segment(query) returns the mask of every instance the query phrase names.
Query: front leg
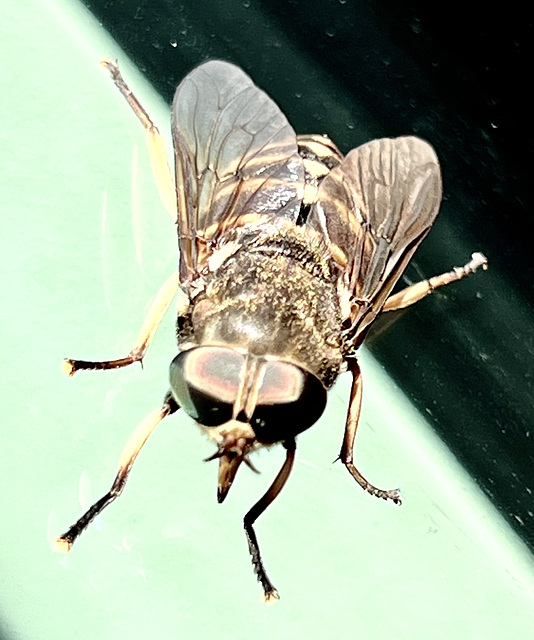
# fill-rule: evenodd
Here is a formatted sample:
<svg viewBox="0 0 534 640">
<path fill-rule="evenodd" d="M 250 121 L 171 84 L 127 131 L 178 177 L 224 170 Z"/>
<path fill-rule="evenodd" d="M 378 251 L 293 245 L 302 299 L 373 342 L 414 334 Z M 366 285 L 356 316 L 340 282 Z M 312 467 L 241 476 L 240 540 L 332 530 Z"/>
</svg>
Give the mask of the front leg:
<svg viewBox="0 0 534 640">
<path fill-rule="evenodd" d="M 296 441 L 293 440 L 282 443 L 286 449 L 286 458 L 282 467 L 269 489 L 265 494 L 249 511 L 244 518 L 244 526 L 251 558 L 255 573 L 264 590 L 264 598 L 265 602 L 272 602 L 279 599 L 278 592 L 268 577 L 263 564 L 258 543 L 253 525 L 257 519 L 276 498 L 285 484 L 290 474 L 294 462 L 296 447 Z"/>
<path fill-rule="evenodd" d="M 92 505 L 65 533 L 57 538 L 55 547 L 57 551 L 68 552 L 76 540 L 92 521 L 98 515 L 122 493 L 133 465 L 141 449 L 161 421 L 178 410 L 179 406 L 169 393 L 166 397 L 162 407 L 150 413 L 137 427 L 125 446 L 120 458 L 117 472 L 113 483 L 109 491 Z"/>
<path fill-rule="evenodd" d="M 175 271 L 162 286 L 150 308 L 133 347 L 125 357 L 113 360 L 101 361 L 89 361 L 69 359 L 65 359 L 62 364 L 62 369 L 68 376 L 72 376 L 79 370 L 101 370 L 125 367 L 142 360 L 153 339 L 156 332 L 177 291 L 179 283 L 178 275 Z"/>
</svg>

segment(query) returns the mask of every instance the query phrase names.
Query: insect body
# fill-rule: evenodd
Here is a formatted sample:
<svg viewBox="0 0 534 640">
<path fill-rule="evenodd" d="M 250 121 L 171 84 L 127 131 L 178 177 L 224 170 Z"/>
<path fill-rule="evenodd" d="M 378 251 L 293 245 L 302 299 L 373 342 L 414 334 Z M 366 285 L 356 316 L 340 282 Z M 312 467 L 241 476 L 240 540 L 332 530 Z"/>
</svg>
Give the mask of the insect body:
<svg viewBox="0 0 534 640">
<path fill-rule="evenodd" d="M 361 407 L 362 387 L 356 353 L 374 319 L 381 313 L 410 305 L 443 284 L 458 280 L 486 264 L 484 256 L 474 253 L 469 264 L 391 295 L 391 291 L 436 217 L 441 199 L 440 169 L 435 153 L 427 143 L 415 137 L 375 140 L 355 149 L 344 158 L 332 142 L 324 136 L 297 136 L 278 107 L 238 67 L 215 60 L 196 68 L 178 86 L 172 108 L 172 128 L 175 156 L 176 215 L 180 253 L 178 274 L 168 279 L 152 308 L 132 351 L 123 359 L 101 362 L 65 360 L 65 370 L 71 375 L 78 370 L 122 367 L 141 359 L 178 287 L 182 293 L 177 322 L 178 354 L 170 364 L 170 389 L 162 406 L 141 423 L 124 450 L 113 487 L 57 541 L 65 551 L 98 513 L 121 493 L 137 453 L 159 422 L 181 406 L 217 446 L 211 458 L 219 460 L 218 501 L 223 502 L 242 462 L 251 466 L 250 455 L 257 449 L 280 442 L 286 449 L 286 460 L 270 488 L 243 520 L 255 572 L 268 600 L 279 597 L 265 570 L 252 524 L 283 488 L 293 466 L 297 435 L 314 424 L 324 411 L 328 390 L 341 373 L 348 370 L 352 376 L 351 396 L 340 458 L 356 481 L 372 495 L 400 503 L 399 491 L 375 488 L 354 466 L 352 452 Z M 163 156 L 160 134 L 124 82 L 115 63 L 105 62 L 106 67 L 146 129 L 159 184 L 172 184 L 173 180 Z"/>
</svg>

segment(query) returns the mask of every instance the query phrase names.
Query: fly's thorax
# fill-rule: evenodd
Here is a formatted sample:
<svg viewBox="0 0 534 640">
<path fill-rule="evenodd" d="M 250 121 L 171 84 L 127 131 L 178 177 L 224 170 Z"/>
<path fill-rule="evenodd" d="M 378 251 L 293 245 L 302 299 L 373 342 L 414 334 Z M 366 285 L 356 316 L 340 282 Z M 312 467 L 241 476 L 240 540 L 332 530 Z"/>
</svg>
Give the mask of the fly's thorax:
<svg viewBox="0 0 534 640">
<path fill-rule="evenodd" d="M 330 277 L 325 257 L 293 239 L 282 238 L 259 246 L 241 248 L 207 278 L 205 290 L 193 301 L 189 331 L 197 345 L 215 345 L 226 346 L 255 355 L 274 357 L 296 363 L 316 375 L 327 388 L 331 386 L 338 375 L 342 360 L 340 312 L 334 279 Z"/>
<path fill-rule="evenodd" d="M 253 237 L 220 261 L 213 259 L 215 268 L 207 273 L 198 294 L 194 296 L 186 313 L 179 317 L 177 331 L 180 352 L 170 364 L 170 389 L 176 401 L 202 428 L 218 447 L 215 457 L 220 457 L 219 499 L 223 499 L 240 461 L 257 447 L 290 440 L 314 424 L 325 410 L 327 390 L 340 373 L 342 361 L 340 309 L 326 251 L 315 249 L 297 229 L 294 233 L 267 237 L 261 242 Z"/>
</svg>

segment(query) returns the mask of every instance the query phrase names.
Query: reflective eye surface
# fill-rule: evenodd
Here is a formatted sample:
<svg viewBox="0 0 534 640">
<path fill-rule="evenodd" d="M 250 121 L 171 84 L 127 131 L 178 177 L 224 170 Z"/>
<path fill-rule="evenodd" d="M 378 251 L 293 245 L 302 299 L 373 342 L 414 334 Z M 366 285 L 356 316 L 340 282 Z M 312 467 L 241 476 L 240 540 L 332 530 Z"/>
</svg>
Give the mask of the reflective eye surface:
<svg viewBox="0 0 534 640">
<path fill-rule="evenodd" d="M 294 364 L 280 360 L 268 360 L 244 354 L 225 347 L 211 346 L 201 346 L 182 352 L 175 357 L 170 366 L 170 385 L 173 396 L 186 413 L 202 425 L 210 427 L 219 426 L 232 419 L 234 413 L 241 415 L 246 406 L 251 416 L 250 423 L 260 443 L 275 443 L 294 436 L 312 426 L 321 416 L 326 405 L 327 392 L 319 380 L 312 374 Z M 233 406 L 240 393 L 240 407 Z"/>
<path fill-rule="evenodd" d="M 174 398 L 189 415 L 200 423 L 206 426 L 219 426 L 232 418 L 233 405 L 236 398 L 244 365 L 244 356 L 233 350 L 221 347 L 201 347 L 182 352 L 175 357 L 170 366 L 170 385 Z"/>
<path fill-rule="evenodd" d="M 321 416 L 326 406 L 327 394 L 326 390 L 318 379 L 312 374 L 291 363 L 276 360 L 266 362 L 265 371 L 262 384 L 258 394 L 258 401 L 251 420 L 251 424 L 260 442 L 273 443 L 295 436 L 313 425 Z"/>
</svg>

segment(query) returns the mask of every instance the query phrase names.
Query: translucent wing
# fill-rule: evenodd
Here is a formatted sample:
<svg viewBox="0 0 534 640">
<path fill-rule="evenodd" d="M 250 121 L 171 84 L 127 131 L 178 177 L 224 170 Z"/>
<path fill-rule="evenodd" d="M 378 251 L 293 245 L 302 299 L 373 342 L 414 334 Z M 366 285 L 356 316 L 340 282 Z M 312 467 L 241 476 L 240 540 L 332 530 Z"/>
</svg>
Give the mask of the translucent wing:
<svg viewBox="0 0 534 640">
<path fill-rule="evenodd" d="M 429 230 L 438 212 L 441 199 L 441 180 L 439 164 L 435 153 L 429 144 L 415 137 L 402 138 L 374 140 L 351 151 L 339 165 L 330 172 L 320 185 L 316 204 L 311 210 L 307 225 L 325 237 L 331 249 L 334 260 L 339 267 L 339 291 L 346 318 L 350 320 L 351 334 L 360 336 L 374 319 L 420 243 Z"/>
<path fill-rule="evenodd" d="M 210 61 L 193 70 L 179 85 L 173 102 L 172 121 L 178 208 L 178 227 L 180 247 L 180 273 L 182 285 L 187 285 L 200 271 L 214 249 L 237 237 L 241 228 L 246 224 L 248 228 L 271 222 L 275 216 L 297 220 L 304 185 L 304 173 L 301 159 L 298 153 L 295 133 L 280 110 L 266 94 L 256 87 L 243 71 L 226 62 Z"/>
</svg>

